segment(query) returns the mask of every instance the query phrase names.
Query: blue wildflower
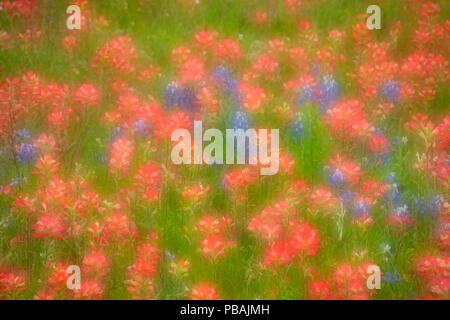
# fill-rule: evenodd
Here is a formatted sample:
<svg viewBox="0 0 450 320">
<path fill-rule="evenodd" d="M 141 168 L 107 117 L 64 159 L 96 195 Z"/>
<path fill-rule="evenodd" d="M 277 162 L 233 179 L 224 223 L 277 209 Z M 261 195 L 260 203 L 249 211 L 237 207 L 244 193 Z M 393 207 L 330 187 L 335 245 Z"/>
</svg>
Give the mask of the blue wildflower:
<svg viewBox="0 0 450 320">
<path fill-rule="evenodd" d="M 426 204 L 424 200 L 419 196 L 416 196 L 414 200 L 414 206 L 417 210 L 417 211 L 423 215 L 426 213 Z"/>
<path fill-rule="evenodd" d="M 445 202 L 444 198 L 442 195 L 433 196 L 430 205 L 431 212 L 434 214 L 438 214 L 443 206 Z"/>
<path fill-rule="evenodd" d="M 183 88 L 179 86 L 176 82 L 172 82 L 167 85 L 165 92 L 165 104 L 170 107 L 175 106 L 186 109 L 193 110 L 197 107 L 196 100 L 196 90 L 192 87 L 187 87 Z"/>
<path fill-rule="evenodd" d="M 106 154 L 102 153 L 98 153 L 97 151 L 94 155 L 95 157 L 100 163 L 105 164 L 108 162 L 108 157 Z"/>
<path fill-rule="evenodd" d="M 146 121 L 142 119 L 139 119 L 132 124 L 133 128 L 137 130 L 140 134 L 144 135 L 148 134 L 148 129 L 149 127 Z"/>
<path fill-rule="evenodd" d="M 19 185 L 20 179 L 18 176 L 14 176 L 16 177 L 12 178 L 10 183 L 9 186 L 12 187 Z"/>
<path fill-rule="evenodd" d="M 241 108 L 241 97 L 239 83 L 231 74 L 230 70 L 224 66 L 220 65 L 212 72 L 212 77 L 213 81 L 218 83 L 222 85 L 224 91 L 231 95 L 233 102 L 235 108 Z"/>
<path fill-rule="evenodd" d="M 417 211 L 423 215 L 424 215 L 428 212 L 429 213 L 434 217 L 438 215 L 442 206 L 445 202 L 443 197 L 439 195 L 435 196 L 434 195 L 431 199 L 425 200 L 420 197 L 421 196 L 416 196 L 413 203 L 414 207 Z"/>
<path fill-rule="evenodd" d="M 311 87 L 308 83 L 301 88 L 299 95 L 298 93 L 297 101 L 299 105 L 301 105 L 306 102 L 311 102 L 315 100 L 316 98 L 316 94 L 314 89 L 315 88 Z"/>
<path fill-rule="evenodd" d="M 407 205 L 405 204 L 403 204 L 393 209 L 393 212 L 395 216 L 404 217 L 409 214 L 409 209 Z"/>
<path fill-rule="evenodd" d="M 168 259 L 172 260 L 175 256 L 174 254 L 168 251 L 166 251 L 166 255 Z"/>
<path fill-rule="evenodd" d="M 172 82 L 167 85 L 167 86 L 165 90 L 165 104 L 168 106 L 172 106 L 176 104 L 179 99 L 182 90 L 178 85 L 176 82 Z"/>
<path fill-rule="evenodd" d="M 323 77 L 322 82 L 319 87 L 320 91 L 319 99 L 320 101 L 320 105 L 322 110 L 325 110 L 330 107 L 331 103 L 338 98 L 339 94 L 339 87 L 338 83 L 334 78 L 332 75 L 327 75 Z"/>
<path fill-rule="evenodd" d="M 450 229 L 450 223 L 446 222 L 448 223 L 445 223 L 437 229 L 437 234 L 440 235 L 445 232 L 449 231 Z"/>
<path fill-rule="evenodd" d="M 392 285 L 396 283 L 396 282 L 400 282 L 403 281 L 403 277 L 402 279 L 397 272 L 392 273 L 388 271 L 382 277 L 383 281 L 388 282 Z"/>
<path fill-rule="evenodd" d="M 124 130 L 122 129 L 123 128 L 118 126 L 113 128 L 113 132 L 112 134 L 111 141 L 116 141 L 114 140 L 118 139 L 122 138 L 124 134 Z"/>
<path fill-rule="evenodd" d="M 392 162 L 391 157 L 391 152 L 392 151 L 389 150 L 381 152 L 379 156 L 381 161 L 382 165 L 385 165 Z"/>
<path fill-rule="evenodd" d="M 386 82 L 382 88 L 380 93 L 383 98 L 390 102 L 398 102 L 400 93 L 401 90 L 397 81 L 390 80 Z"/>
<path fill-rule="evenodd" d="M 363 214 L 368 214 L 370 210 L 370 206 L 366 201 L 362 199 L 358 199 L 355 203 L 353 208 L 356 215 L 357 217 L 365 215 Z"/>
<path fill-rule="evenodd" d="M 394 172 L 390 172 L 388 178 L 385 180 L 389 183 L 391 183 L 397 181 L 396 177 L 396 173 Z"/>
<path fill-rule="evenodd" d="M 342 193 L 342 201 L 345 205 L 350 206 L 351 202 L 352 204 L 354 200 L 356 196 L 356 194 L 355 193 L 349 190 L 347 190 Z"/>
<path fill-rule="evenodd" d="M 250 123 L 248 115 L 245 112 L 241 111 L 235 111 L 234 113 L 233 111 L 232 119 L 231 121 L 233 129 L 243 129 L 244 131 L 250 128 Z"/>
<path fill-rule="evenodd" d="M 297 118 L 292 124 L 292 134 L 293 136 L 298 138 L 302 138 L 304 134 L 304 126 L 302 117 L 300 113 L 297 114 Z"/>
<path fill-rule="evenodd" d="M 17 147 L 17 153 L 16 157 L 19 162 L 30 162 L 34 160 L 35 158 L 36 152 L 33 145 L 27 143 L 23 143 Z"/>
<path fill-rule="evenodd" d="M 19 129 L 21 130 L 17 130 L 15 134 L 16 134 L 17 137 L 27 140 L 31 138 L 31 136 L 28 130 L 26 129 Z"/>
<path fill-rule="evenodd" d="M 333 186 L 338 187 L 343 186 L 346 182 L 345 176 L 343 172 L 337 168 L 336 169 L 332 168 L 334 169 L 329 169 L 328 174 L 328 178 Z"/>
<path fill-rule="evenodd" d="M 245 131 L 250 128 L 250 123 L 248 115 L 245 112 L 241 111 L 234 111 L 231 119 L 232 127 L 235 130 L 241 129 Z M 246 137 L 245 140 L 245 152 L 246 162 L 247 160 L 248 162 L 250 141 L 248 137 Z M 235 141 L 234 143 L 235 149 L 236 152 L 238 145 L 238 137 L 242 133 L 238 133 L 238 136 L 234 137 Z"/>
<path fill-rule="evenodd" d="M 385 194 L 385 202 L 390 202 L 396 204 L 400 203 L 402 200 L 400 191 L 397 184 L 395 183 L 393 183 L 390 190 L 386 189 Z"/>
</svg>

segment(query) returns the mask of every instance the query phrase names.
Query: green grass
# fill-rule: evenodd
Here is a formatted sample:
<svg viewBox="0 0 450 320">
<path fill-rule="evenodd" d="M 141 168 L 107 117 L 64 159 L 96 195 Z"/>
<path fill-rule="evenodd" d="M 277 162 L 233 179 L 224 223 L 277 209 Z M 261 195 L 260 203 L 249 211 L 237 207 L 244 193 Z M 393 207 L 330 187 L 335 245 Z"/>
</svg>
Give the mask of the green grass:
<svg viewBox="0 0 450 320">
<path fill-rule="evenodd" d="M 114 183 L 108 173 L 108 169 L 97 157 L 105 152 L 112 131 L 99 120 L 106 110 L 111 110 L 115 102 L 105 83 L 109 75 L 100 75 L 89 66 L 96 49 L 108 39 L 123 34 L 129 35 L 135 42 L 139 55 L 138 64 L 144 66 L 151 62 L 161 67 L 164 75 L 158 84 L 138 88 L 142 97 L 151 94 L 160 100 L 163 86 L 171 79 L 174 67 L 170 58 L 171 50 L 179 45 L 190 44 L 196 31 L 205 26 L 235 38 L 242 34 L 241 48 L 245 51 L 258 47 L 256 41 L 265 41 L 276 38 L 294 38 L 297 32 L 297 18 L 286 14 L 286 10 L 280 1 L 272 1 L 273 17 L 268 26 L 256 27 L 250 22 L 251 15 L 258 7 L 255 2 L 226 0 L 220 1 L 204 0 L 196 10 L 189 10 L 174 1 L 159 0 L 149 1 L 89 1 L 97 13 L 111 20 L 111 26 L 94 34 L 87 34 L 81 44 L 72 55 L 65 55 L 59 42 L 65 33 L 65 9 L 71 1 L 44 1 L 40 24 L 45 40 L 36 47 L 27 47 L 19 43 L 10 48 L 0 48 L 0 78 L 20 75 L 31 70 L 50 81 L 63 81 L 73 87 L 87 81 L 102 89 L 101 103 L 98 110 L 90 112 L 81 129 L 71 128 L 81 134 L 74 143 L 76 150 L 69 148 L 63 170 L 67 177 L 74 173 L 76 164 L 80 164 L 80 170 L 99 193 L 110 196 L 129 183 L 130 176 Z M 140 236 L 159 230 L 162 248 L 178 257 L 187 255 L 192 263 L 191 278 L 181 281 L 168 273 L 168 257 L 163 258 L 162 274 L 157 283 L 161 288 L 158 299 L 179 299 L 185 297 L 185 288 L 202 280 L 214 280 L 226 299 L 263 299 L 267 298 L 292 299 L 306 298 L 307 277 L 296 269 L 280 269 L 277 275 L 257 267 L 262 251 L 259 240 L 247 233 L 239 236 L 240 246 L 234 249 L 216 265 L 201 258 L 198 238 L 184 232 L 184 225 L 193 228 L 194 220 L 211 211 L 249 217 L 277 199 L 283 188 L 273 179 L 269 178 L 249 189 L 249 199 L 245 206 L 235 206 L 221 186 L 225 166 L 201 167 L 190 167 L 173 169 L 187 181 L 196 181 L 201 177 L 212 188 L 203 207 L 191 214 L 186 211 L 180 196 L 180 186 L 175 183 L 165 188 L 161 202 L 155 207 L 134 207 L 133 212 Z M 317 257 L 312 258 L 312 263 L 324 272 L 334 266 L 337 261 L 348 260 L 353 251 L 367 249 L 382 268 L 412 275 L 411 262 L 416 253 L 432 245 L 432 222 L 414 212 L 419 219 L 418 228 L 400 235 L 384 227 L 385 209 L 378 205 L 374 211 L 375 223 L 365 234 L 352 228 L 349 217 L 344 220 L 343 237 L 339 242 L 335 221 L 299 211 L 299 215 L 318 226 L 323 237 L 323 247 Z M 11 219 L 8 227 L 0 232 L 0 263 L 9 263 L 21 268 L 31 268 L 31 284 L 19 298 L 31 299 L 40 287 L 39 279 L 45 272 L 44 263 L 50 254 L 79 263 L 84 253 L 86 243 L 59 243 L 36 240 L 10 248 L 9 241 L 27 226 L 27 221 L 10 213 L 11 198 L 0 196 L 0 218 L 7 217 Z M 409 36 L 416 26 L 408 19 L 408 13 L 401 1 L 327 0 L 306 8 L 300 16 L 312 21 L 319 35 L 324 37 L 331 28 L 344 29 L 351 38 L 351 26 L 356 22 L 355 15 L 364 11 L 368 4 L 379 4 L 382 9 L 382 30 L 375 32 L 375 39 L 387 39 L 388 27 L 399 19 L 405 27 L 394 54 L 398 59 L 411 53 Z M 301 139 L 281 139 L 281 146 L 296 160 L 295 174 L 312 185 L 325 183 L 323 168 L 334 151 L 343 149 L 338 140 L 334 142 L 317 108 L 308 105 L 302 111 L 305 122 L 305 136 Z M 392 156 L 393 161 L 385 166 L 365 165 L 364 170 L 370 175 L 385 176 L 391 171 L 397 172 L 404 194 L 411 199 L 416 195 L 430 195 L 439 191 L 434 185 L 412 169 L 412 162 L 420 146 L 412 142 L 411 148 L 395 146 Z M 123 283 L 127 268 L 133 261 L 133 242 L 127 250 L 117 250 L 108 282 L 108 298 L 119 299 L 130 298 Z M 5 184 L 18 175 L 29 177 L 30 182 L 23 191 L 32 192 L 40 182 L 29 173 L 33 170 L 25 165 L 14 166 L 3 156 L 0 160 L 0 183 Z M 375 297 L 381 299 L 413 299 L 418 289 L 417 278 L 409 277 L 396 287 L 384 286 Z M 429 109 L 430 113 L 440 118 L 448 112 L 449 88 L 447 84 L 440 89 Z M 354 67 L 352 47 L 346 49 L 348 64 L 337 75 L 342 85 L 342 93 L 351 93 L 353 88 L 345 73 Z M 283 122 L 274 118 L 274 111 L 268 107 L 266 112 L 251 119 L 257 123 L 269 123 L 274 127 L 282 127 Z M 24 32 L 24 26 L 17 20 L 10 21 L 0 14 L 0 28 L 13 32 Z M 383 124 L 393 136 L 403 134 L 398 121 Z M 391 244 L 394 255 L 387 261 L 378 249 L 385 243 Z M 40 133 L 45 126 L 41 120 L 34 123 L 21 123 L 33 132 Z M 228 128 L 230 112 L 225 107 L 217 128 Z M 448 1 L 439 1 L 442 19 L 448 19 L 450 5 Z M 286 100 L 278 87 L 270 108 Z M 364 157 L 352 146 L 347 146 L 347 151 L 364 164 Z M 161 162 L 167 162 L 167 156 L 159 150 L 153 156 Z M 145 144 L 141 142 L 138 162 L 143 164 Z M 291 127 L 284 127 L 280 137 L 290 136 Z M 249 58 L 240 66 L 244 69 L 253 61 Z M 270 290 L 278 288 L 278 294 L 272 296 Z M 288 276 L 291 282 L 283 281 Z"/>
</svg>

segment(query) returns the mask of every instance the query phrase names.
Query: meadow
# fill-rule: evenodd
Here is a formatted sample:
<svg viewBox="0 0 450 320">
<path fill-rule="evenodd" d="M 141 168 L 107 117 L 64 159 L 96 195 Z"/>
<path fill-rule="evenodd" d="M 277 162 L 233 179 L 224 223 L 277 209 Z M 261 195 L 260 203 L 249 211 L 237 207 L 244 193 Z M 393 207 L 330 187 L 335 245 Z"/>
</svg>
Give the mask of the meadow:
<svg viewBox="0 0 450 320">
<path fill-rule="evenodd" d="M 128 0 L 93 1 L 9 0 L 0 3 L 0 299 L 450 299 L 450 229 L 449 184 L 450 116 L 449 112 L 450 2 L 414 0 Z M 204 128 L 279 129 L 280 150 L 277 175 L 260 175 L 261 164 L 173 164 L 171 133 L 180 127 L 193 131 L 193 120 L 202 120 Z M 378 5 L 381 10 L 381 29 L 368 30 L 366 23 L 368 5 Z M 68 30 L 66 8 L 77 4 L 81 11 L 81 29 Z M 80 266 L 80 288 L 68 286 L 68 266 Z M 381 287 L 368 286 L 368 266 L 379 267 Z"/>
</svg>

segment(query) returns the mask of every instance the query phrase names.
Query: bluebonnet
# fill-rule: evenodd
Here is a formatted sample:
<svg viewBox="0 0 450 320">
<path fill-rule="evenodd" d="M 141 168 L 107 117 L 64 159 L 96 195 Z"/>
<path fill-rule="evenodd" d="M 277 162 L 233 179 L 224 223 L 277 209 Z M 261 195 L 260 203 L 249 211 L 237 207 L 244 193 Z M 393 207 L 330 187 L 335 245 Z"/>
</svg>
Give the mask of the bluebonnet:
<svg viewBox="0 0 450 320">
<path fill-rule="evenodd" d="M 192 111 L 197 108 L 196 97 L 196 90 L 192 87 L 187 87 L 181 88 L 176 82 L 172 82 L 167 85 L 165 92 L 165 104 L 170 107 L 175 106 L 182 108 L 188 109 Z"/>
<path fill-rule="evenodd" d="M 320 91 L 319 97 L 321 109 L 324 110 L 328 109 L 331 105 L 332 102 L 338 98 L 339 94 L 339 85 L 332 75 L 326 75 L 322 78 L 322 82 L 319 87 Z"/>
<path fill-rule="evenodd" d="M 239 89 L 239 85 L 237 81 L 233 78 L 229 69 L 222 65 L 219 65 L 212 73 L 213 81 L 222 84 L 224 90 L 231 92 Z"/>
<path fill-rule="evenodd" d="M 443 226 L 442 226 L 437 229 L 437 233 L 438 235 L 442 233 L 447 232 L 449 229 L 450 231 L 450 223 L 446 222 L 448 223 L 444 223 Z"/>
<path fill-rule="evenodd" d="M 11 186 L 11 187 L 19 185 L 20 179 L 18 176 L 14 176 L 16 177 L 12 178 L 10 183 L 9 186 Z"/>
<path fill-rule="evenodd" d="M 310 65 L 310 71 L 311 75 L 315 76 L 314 77 L 318 76 L 321 70 L 321 69 L 320 65 L 315 63 L 315 64 Z"/>
<path fill-rule="evenodd" d="M 98 153 L 97 151 L 94 155 L 95 157 L 100 163 L 105 164 L 108 162 L 108 157 L 106 154 L 102 153 Z"/>
<path fill-rule="evenodd" d="M 175 255 L 170 252 L 171 251 L 166 250 L 166 254 L 167 258 L 172 260 L 175 256 Z"/>
<path fill-rule="evenodd" d="M 233 129 L 243 129 L 244 131 L 250 128 L 250 123 L 248 115 L 245 112 L 241 111 L 238 110 L 233 112 L 231 121 Z"/>
<path fill-rule="evenodd" d="M 15 134 L 16 134 L 17 137 L 27 140 L 31 138 L 31 136 L 28 130 L 26 129 L 21 129 L 17 130 Z"/>
<path fill-rule="evenodd" d="M 220 83 L 223 87 L 224 91 L 231 95 L 233 102 L 233 107 L 237 108 L 241 108 L 241 96 L 240 92 L 239 83 L 236 79 L 233 78 L 229 69 L 222 65 L 219 65 L 212 73 L 212 78 L 214 82 Z"/>
<path fill-rule="evenodd" d="M 399 189 L 398 182 L 398 180 L 395 172 L 390 172 L 388 177 L 385 179 L 387 183 L 391 184 L 391 188 L 390 189 L 386 189 L 384 197 L 384 201 L 388 203 L 390 203 L 398 205 L 402 203 L 402 195 Z"/>
<path fill-rule="evenodd" d="M 358 199 L 356 194 L 353 192 L 349 190 L 345 190 L 342 194 L 341 200 L 346 209 L 350 212 L 353 212 L 356 217 L 360 217 L 364 215 L 364 214 L 368 214 L 369 216 L 369 212 L 371 207 L 366 201 L 362 199 Z"/>
<path fill-rule="evenodd" d="M 114 141 L 123 137 L 124 133 L 124 131 L 121 126 L 117 126 L 113 128 L 113 132 L 112 134 L 111 141 Z"/>
<path fill-rule="evenodd" d="M 36 152 L 34 147 L 32 144 L 24 143 L 17 147 L 17 151 L 16 156 L 18 161 L 21 162 L 30 162 L 34 160 L 35 158 Z"/>
<path fill-rule="evenodd" d="M 342 193 L 342 201 L 345 205 L 350 206 L 353 202 L 356 196 L 357 195 L 353 192 L 349 190 L 347 190 Z"/>
<path fill-rule="evenodd" d="M 399 136 L 397 136 L 393 139 L 392 144 L 392 145 L 396 145 L 401 144 L 401 137 Z"/>
<path fill-rule="evenodd" d="M 175 105 L 181 95 L 181 93 L 182 89 L 180 88 L 176 82 L 171 82 L 166 86 L 165 93 L 165 103 L 168 107 L 169 106 Z"/>
<path fill-rule="evenodd" d="M 316 98 L 316 94 L 314 88 L 310 86 L 312 85 L 306 84 L 301 89 L 299 95 L 298 93 L 297 101 L 299 105 L 301 105 L 306 102 L 311 102 L 315 100 Z"/>
<path fill-rule="evenodd" d="M 370 207 L 370 206 L 366 201 L 362 199 L 358 199 L 355 203 L 353 208 L 354 210 L 354 212 L 358 217 L 369 213 Z"/>
<path fill-rule="evenodd" d="M 392 145 L 396 145 L 407 144 L 408 140 L 409 139 L 405 136 L 401 137 L 400 136 L 396 136 L 392 142 Z"/>
<path fill-rule="evenodd" d="M 232 125 L 233 130 L 241 129 L 245 131 L 250 128 L 250 122 L 247 113 L 238 110 L 233 112 L 231 121 Z M 245 149 L 246 161 L 248 161 L 249 153 L 249 146 L 250 142 L 248 138 L 246 138 L 245 141 Z M 234 144 L 236 152 L 238 144 L 237 141 L 237 136 L 234 138 L 235 140 Z"/>
<path fill-rule="evenodd" d="M 387 177 L 386 182 L 391 183 L 397 181 L 396 174 L 395 172 L 390 172 L 388 178 Z"/>
<path fill-rule="evenodd" d="M 439 213 L 440 209 L 444 202 L 444 198 L 443 197 L 438 195 L 439 196 L 433 196 L 431 199 L 425 200 L 419 196 L 416 196 L 413 200 L 413 205 L 416 210 L 424 216 L 427 212 L 431 214 L 431 216 L 436 217 Z"/>
<path fill-rule="evenodd" d="M 386 189 L 385 194 L 385 202 L 390 202 L 396 204 L 400 203 L 402 200 L 401 193 L 398 187 L 397 183 L 393 183 L 392 185 L 391 183 L 391 190 Z"/>
<path fill-rule="evenodd" d="M 393 209 L 393 212 L 395 216 L 404 217 L 409 213 L 409 209 L 407 205 L 405 204 L 398 206 Z"/>
<path fill-rule="evenodd" d="M 394 284 L 397 282 L 399 282 L 403 281 L 403 277 L 402 279 L 397 272 L 392 273 L 388 271 L 382 277 L 383 281 L 388 282 L 393 285 Z"/>
<path fill-rule="evenodd" d="M 419 196 L 416 196 L 414 200 L 414 206 L 417 210 L 417 211 L 423 215 L 426 213 L 426 204 L 424 200 Z"/>
<path fill-rule="evenodd" d="M 148 133 L 148 129 L 149 127 L 146 121 L 142 119 L 139 119 L 132 124 L 133 128 L 137 130 L 140 134 L 145 135 Z"/>
<path fill-rule="evenodd" d="M 438 196 L 433 196 L 433 197 L 430 204 L 431 210 L 434 213 L 439 213 L 441 207 L 444 205 L 445 201 L 443 196 L 441 195 L 436 195 Z"/>
<path fill-rule="evenodd" d="M 385 165 L 392 162 L 391 157 L 391 152 L 392 151 L 388 150 L 380 153 L 379 158 L 381 161 L 382 165 Z"/>
<path fill-rule="evenodd" d="M 304 127 L 303 120 L 301 114 L 298 113 L 297 115 L 297 119 L 292 123 L 292 135 L 297 138 L 302 138 L 304 135 Z"/>
<path fill-rule="evenodd" d="M 383 98 L 390 102 L 398 102 L 400 93 L 401 90 L 397 81 L 389 80 L 385 82 L 382 88 L 380 93 Z"/>
<path fill-rule="evenodd" d="M 330 168 L 328 171 L 328 178 L 330 181 L 331 185 L 338 187 L 343 186 L 346 182 L 344 173 L 339 169 L 337 168 Z"/>
</svg>

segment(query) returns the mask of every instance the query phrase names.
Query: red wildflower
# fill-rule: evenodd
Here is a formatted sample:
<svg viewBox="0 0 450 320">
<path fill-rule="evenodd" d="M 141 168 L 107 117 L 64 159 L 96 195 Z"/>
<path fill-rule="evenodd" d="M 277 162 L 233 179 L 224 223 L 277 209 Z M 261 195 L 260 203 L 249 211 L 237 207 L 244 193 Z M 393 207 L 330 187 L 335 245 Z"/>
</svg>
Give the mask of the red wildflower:
<svg viewBox="0 0 450 320">
<path fill-rule="evenodd" d="M 77 299 L 90 300 L 99 300 L 103 298 L 103 289 L 100 284 L 96 281 L 90 280 L 86 281 L 81 282 L 81 288 L 78 290 L 74 290 L 74 294 Z"/>
<path fill-rule="evenodd" d="M 2 272 L 0 269 L 0 298 L 5 299 L 14 298 L 15 295 L 25 290 L 25 282 L 22 276 L 11 272 Z"/>
<path fill-rule="evenodd" d="M 177 63 L 178 64 L 180 64 L 186 61 L 190 58 L 192 57 L 190 48 L 184 46 L 180 46 L 172 50 L 172 52 L 171 59 Z"/>
<path fill-rule="evenodd" d="M 289 244 L 293 251 L 297 254 L 303 254 L 307 256 L 311 256 L 316 255 L 318 250 L 320 247 L 319 243 L 320 243 L 319 235 L 317 230 L 307 223 L 300 223 L 295 220 L 291 220 L 289 226 L 291 235 L 289 239 Z"/>
<path fill-rule="evenodd" d="M 76 38 L 72 36 L 68 35 L 70 36 L 67 36 L 62 39 L 61 45 L 64 50 L 65 53 L 70 53 L 77 45 Z"/>
<path fill-rule="evenodd" d="M 55 238 L 63 238 L 66 228 L 61 220 L 58 216 L 54 215 L 43 215 L 39 217 L 39 219 L 33 226 L 34 232 L 32 237 L 48 239 Z"/>
<path fill-rule="evenodd" d="M 309 292 L 309 297 L 313 299 L 326 300 L 333 299 L 332 295 L 331 294 L 330 282 L 326 280 L 315 280 L 317 281 L 313 281 L 310 285 Z"/>
<path fill-rule="evenodd" d="M 134 62 L 137 58 L 137 54 L 136 49 L 133 45 L 131 37 L 126 36 L 120 36 L 109 41 L 96 51 L 94 58 L 92 60 L 92 64 L 94 68 L 107 68 L 114 69 L 121 72 L 134 72 L 135 69 Z"/>
<path fill-rule="evenodd" d="M 205 80 L 205 69 L 204 62 L 199 59 L 194 57 L 190 57 L 178 65 L 178 71 L 181 76 L 180 84 L 187 83 L 197 83 Z"/>
<path fill-rule="evenodd" d="M 130 165 L 132 155 L 134 151 L 134 147 L 132 143 L 126 138 L 121 138 L 113 142 L 111 150 L 111 157 L 109 161 L 108 165 L 113 171 L 117 171 L 127 173 Z"/>
<path fill-rule="evenodd" d="M 269 18 L 267 12 L 256 12 L 252 19 L 253 23 L 256 25 L 261 25 L 266 24 L 269 22 Z"/>
<path fill-rule="evenodd" d="M 79 102 L 83 105 L 96 105 L 98 104 L 97 100 L 99 95 L 98 92 L 92 84 L 82 84 L 76 91 L 73 96 L 73 100 Z"/>
<path fill-rule="evenodd" d="M 229 248 L 235 247 L 235 242 L 225 239 L 224 235 L 218 234 L 207 235 L 207 237 L 201 241 L 202 253 L 205 258 L 215 261 L 219 258 L 223 256 Z"/>
<path fill-rule="evenodd" d="M 201 31 L 196 34 L 195 34 L 194 38 L 197 46 L 201 49 L 209 49 L 213 47 L 214 45 L 215 39 L 218 33 L 214 31 Z"/>
<path fill-rule="evenodd" d="M 82 269 L 87 275 L 91 275 L 93 276 L 98 275 L 103 276 L 107 274 L 109 265 L 110 265 L 106 256 L 103 252 L 99 251 L 91 251 L 84 256 Z"/>
<path fill-rule="evenodd" d="M 117 241 L 121 244 L 135 235 L 135 230 L 131 226 L 129 218 L 123 213 L 117 212 L 107 217 L 104 226 L 101 236 L 102 236 L 102 240 L 107 242 L 112 241 Z"/>
<path fill-rule="evenodd" d="M 369 145 L 371 152 L 376 153 L 382 153 L 388 151 L 389 149 L 388 143 L 389 143 L 388 139 L 387 139 L 382 135 L 375 134 L 371 139 L 369 143 Z"/>
<path fill-rule="evenodd" d="M 134 177 L 134 181 L 133 185 L 139 192 L 143 199 L 151 201 L 158 201 L 159 199 L 160 185 L 162 177 L 162 173 L 159 165 L 154 163 L 149 162 L 141 166 L 136 173 Z"/>
<path fill-rule="evenodd" d="M 225 189 L 228 191 L 238 192 L 240 190 L 246 187 L 251 183 L 258 179 L 258 172 L 254 168 L 250 167 L 245 167 L 245 168 L 232 171 L 224 175 Z"/>
<path fill-rule="evenodd" d="M 160 68 L 152 65 L 149 65 L 146 69 L 140 72 L 138 79 L 141 81 L 143 81 L 150 82 L 154 80 L 156 76 L 160 74 Z"/>
<path fill-rule="evenodd" d="M 189 298 L 191 300 L 219 300 L 219 296 L 214 288 L 210 285 L 206 283 L 200 283 L 193 287 L 191 290 Z"/>
<path fill-rule="evenodd" d="M 275 242 L 267 247 L 265 251 L 265 255 L 263 261 L 263 265 L 268 266 L 272 265 L 273 266 L 282 266 L 291 263 L 294 257 L 294 253 L 292 249 L 287 240 L 280 240 Z"/>
<path fill-rule="evenodd" d="M 238 42 L 232 39 L 224 39 L 216 45 L 215 52 L 215 56 L 219 58 L 222 58 L 229 61 L 234 62 L 243 54 L 240 50 Z"/>
<path fill-rule="evenodd" d="M 322 208 L 324 209 L 326 213 L 330 213 L 330 211 L 335 210 L 338 208 L 339 203 L 338 199 L 334 194 L 324 187 L 319 187 L 312 192 L 310 197 L 311 201 L 311 205 L 313 209 L 317 209 Z"/>
<path fill-rule="evenodd" d="M 269 101 L 269 99 L 266 95 L 264 89 L 259 87 L 253 86 L 246 83 L 242 83 L 241 88 L 243 104 L 246 109 L 250 111 L 259 111 L 262 107 L 264 102 Z"/>
<path fill-rule="evenodd" d="M 184 199 L 191 200 L 195 202 L 199 201 L 199 200 L 207 194 L 210 189 L 210 187 L 209 186 L 205 186 L 200 182 L 201 183 L 191 186 L 186 186 L 182 192 L 182 196 Z"/>
<path fill-rule="evenodd" d="M 253 65 L 253 69 L 258 73 L 264 75 L 269 79 L 272 77 L 271 73 L 273 73 L 277 70 L 278 66 L 278 64 L 275 58 L 269 54 L 263 54 L 257 58 L 255 63 Z"/>
<path fill-rule="evenodd" d="M 327 110 L 327 114 L 325 118 L 326 122 L 329 126 L 330 131 L 338 133 L 342 138 L 364 137 L 371 136 L 371 133 L 375 130 L 372 124 L 368 122 L 366 115 L 362 108 L 362 103 L 357 100 L 349 100 L 336 103 L 336 105 L 332 108 Z"/>
</svg>

